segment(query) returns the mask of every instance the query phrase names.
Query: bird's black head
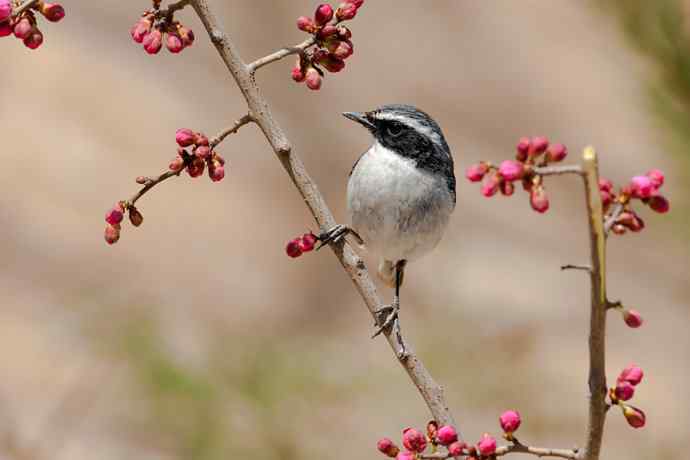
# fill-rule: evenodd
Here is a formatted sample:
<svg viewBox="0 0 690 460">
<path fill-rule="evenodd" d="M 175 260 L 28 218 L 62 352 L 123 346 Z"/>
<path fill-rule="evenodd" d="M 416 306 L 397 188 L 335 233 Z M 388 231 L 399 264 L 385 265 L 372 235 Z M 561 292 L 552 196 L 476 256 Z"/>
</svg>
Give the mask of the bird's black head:
<svg viewBox="0 0 690 460">
<path fill-rule="evenodd" d="M 385 105 L 375 110 L 363 113 L 351 112 L 345 112 L 344 116 L 365 126 L 382 146 L 406 158 L 415 160 L 417 167 L 435 173 L 445 176 L 452 193 L 455 194 L 455 180 L 453 170 L 453 160 L 450 150 L 439 125 L 426 113 L 412 105 Z"/>
</svg>

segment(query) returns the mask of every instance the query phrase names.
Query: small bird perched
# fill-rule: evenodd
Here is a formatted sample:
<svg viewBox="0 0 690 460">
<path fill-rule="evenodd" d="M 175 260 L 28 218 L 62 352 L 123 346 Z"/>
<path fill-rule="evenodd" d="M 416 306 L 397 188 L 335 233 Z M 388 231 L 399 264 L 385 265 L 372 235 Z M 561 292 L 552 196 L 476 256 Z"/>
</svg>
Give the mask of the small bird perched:
<svg viewBox="0 0 690 460">
<path fill-rule="evenodd" d="M 395 289 L 394 302 L 379 309 L 380 325 L 374 336 L 394 325 L 402 347 L 398 318 L 400 304 L 400 289 L 406 264 L 430 252 L 439 242 L 455 207 L 456 196 L 453 158 L 439 125 L 428 115 L 415 107 L 407 105 L 386 105 L 372 111 L 363 113 L 348 112 L 343 115 L 367 128 L 374 138 L 374 143 L 357 161 L 351 170 L 347 192 L 347 202 L 352 227 L 338 225 L 318 237 L 323 243 L 336 242 L 350 233 L 381 257 L 378 272 L 381 278 Z"/>
</svg>

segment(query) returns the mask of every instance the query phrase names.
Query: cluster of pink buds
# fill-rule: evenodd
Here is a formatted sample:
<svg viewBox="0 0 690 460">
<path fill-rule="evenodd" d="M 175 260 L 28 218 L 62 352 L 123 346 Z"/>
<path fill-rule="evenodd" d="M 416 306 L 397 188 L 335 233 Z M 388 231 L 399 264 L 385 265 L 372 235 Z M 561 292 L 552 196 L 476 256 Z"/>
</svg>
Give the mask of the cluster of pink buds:
<svg viewBox="0 0 690 460">
<path fill-rule="evenodd" d="M 38 29 L 36 12 L 40 13 L 44 18 L 51 22 L 59 22 L 65 15 L 64 7 L 57 3 L 50 3 L 40 0 L 17 16 L 12 16 L 13 6 L 19 6 L 19 2 L 12 0 L 0 0 L 0 37 L 9 36 L 13 34 L 16 38 L 22 40 L 25 46 L 33 50 L 41 46 L 44 38 L 42 32 Z"/>
<path fill-rule="evenodd" d="M 135 206 L 122 201 L 116 203 L 105 215 L 106 226 L 104 236 L 107 243 L 111 245 L 115 243 L 119 240 L 121 231 L 121 223 L 124 218 L 124 213 L 127 212 L 130 222 L 136 227 L 140 226 L 143 222 L 143 216 Z"/>
<path fill-rule="evenodd" d="M 632 363 L 621 372 L 616 381 L 616 386 L 609 389 L 609 395 L 612 405 L 618 405 L 621 409 L 623 414 L 629 425 L 635 428 L 640 428 L 644 426 L 646 422 L 646 417 L 644 411 L 625 403 L 633 398 L 636 386 L 640 383 L 643 377 L 643 372 L 641 368 Z"/>
<path fill-rule="evenodd" d="M 521 181 L 524 190 L 530 194 L 530 203 L 533 209 L 541 214 L 549 209 L 549 201 L 544 188 L 542 176 L 538 173 L 536 168 L 562 161 L 568 154 L 567 148 L 562 144 L 550 144 L 547 138 L 539 136 L 531 138 L 521 138 L 517 146 L 516 160 L 506 160 L 496 166 L 488 162 L 483 162 L 470 166 L 466 171 L 466 178 L 472 182 L 482 181 L 481 193 L 486 197 L 492 197 L 499 192 L 505 196 L 512 196 L 515 190 L 514 182 Z"/>
<path fill-rule="evenodd" d="M 318 241 L 318 237 L 311 232 L 310 232 L 295 238 L 289 241 L 286 246 L 286 253 L 289 257 L 294 258 L 300 257 L 303 253 L 312 251 L 315 247 L 316 242 Z"/>
<path fill-rule="evenodd" d="M 670 201 L 659 192 L 664 182 L 664 173 L 657 169 L 651 169 L 647 174 L 633 177 L 628 185 L 621 187 L 617 194 L 611 181 L 602 178 L 599 183 L 600 193 L 605 212 L 610 212 L 615 204 L 622 206 L 622 210 L 618 215 L 611 229 L 614 234 L 621 235 L 628 231 L 635 232 L 641 231 L 645 227 L 644 220 L 632 209 L 631 204 L 637 199 L 657 213 L 667 213 L 670 208 Z"/>
<path fill-rule="evenodd" d="M 346 0 L 335 11 L 330 4 L 322 4 L 318 6 L 312 18 L 304 16 L 297 18 L 297 28 L 314 36 L 315 46 L 312 50 L 308 49 L 300 53 L 295 66 L 292 71 L 292 79 L 298 83 L 305 82 L 308 88 L 312 90 L 320 90 L 324 73 L 323 69 L 333 73 L 339 72 L 345 68 L 345 60 L 353 54 L 352 33 L 348 28 L 339 24 L 344 21 L 353 19 L 365 0 Z"/>
<path fill-rule="evenodd" d="M 217 153 L 211 149 L 208 137 L 201 133 L 192 131 L 191 129 L 183 128 L 176 131 L 176 141 L 179 146 L 176 157 L 171 162 L 169 166 L 170 171 L 178 173 L 185 169 L 190 177 L 195 178 L 201 176 L 204 172 L 206 165 L 208 168 L 208 175 L 213 182 L 221 181 L 225 176 L 225 160 Z M 186 150 L 186 148 L 191 148 L 191 153 Z"/>
<path fill-rule="evenodd" d="M 149 54 L 156 54 L 161 50 L 163 43 L 170 52 L 176 54 L 193 44 L 195 38 L 193 31 L 174 19 L 174 15 L 170 12 L 164 12 L 160 10 L 160 1 L 154 1 L 154 8 L 143 13 L 142 17 L 134 24 L 130 30 L 130 35 L 135 42 L 142 44 L 145 51 Z"/>
<path fill-rule="evenodd" d="M 480 458 L 489 458 L 496 453 L 497 446 L 496 439 L 487 433 L 483 434 L 475 446 L 471 446 L 459 440 L 457 431 L 453 426 L 447 425 L 439 427 L 434 420 L 427 424 L 426 434 L 413 428 L 405 428 L 402 433 L 402 443 L 405 450 L 401 450 L 390 438 L 381 438 L 377 444 L 377 449 L 386 456 L 398 460 L 417 460 L 429 447 L 432 453 L 436 453 L 439 445 L 446 448 L 448 457 L 454 457 L 467 456 L 467 460 L 476 460 Z"/>
</svg>

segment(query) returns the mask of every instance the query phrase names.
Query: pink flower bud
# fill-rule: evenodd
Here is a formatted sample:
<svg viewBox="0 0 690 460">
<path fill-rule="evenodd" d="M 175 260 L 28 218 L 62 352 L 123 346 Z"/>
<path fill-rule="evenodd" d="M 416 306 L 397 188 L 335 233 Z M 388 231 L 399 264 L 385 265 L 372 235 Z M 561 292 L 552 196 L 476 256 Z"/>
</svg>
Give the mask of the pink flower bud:
<svg viewBox="0 0 690 460">
<path fill-rule="evenodd" d="M 324 50 L 318 50 L 314 55 L 314 60 L 317 64 L 321 65 L 329 71 L 334 73 L 339 72 L 345 68 L 345 62 L 341 59 L 330 53 Z"/>
<path fill-rule="evenodd" d="M 486 197 L 490 197 L 496 194 L 499 188 L 500 183 L 502 179 L 496 174 L 491 174 L 490 176 L 486 176 L 482 184 L 481 191 L 482 195 Z"/>
<path fill-rule="evenodd" d="M 347 3 L 342 3 L 336 11 L 336 17 L 341 21 L 349 20 L 353 19 L 356 15 L 358 8 L 355 3 L 345 2 Z"/>
<path fill-rule="evenodd" d="M 346 0 L 347 3 L 351 3 L 352 4 L 358 9 L 363 5 L 364 1 L 365 0 Z"/>
<path fill-rule="evenodd" d="M 139 212 L 137 208 L 133 206 L 130 206 L 128 210 L 128 216 L 131 223 L 136 227 L 140 226 L 143 222 L 143 215 Z"/>
<path fill-rule="evenodd" d="M 454 457 L 458 457 L 462 455 L 463 451 L 463 450 L 466 446 L 466 444 L 462 442 L 454 442 L 448 446 L 448 451 L 450 455 Z"/>
<path fill-rule="evenodd" d="M 308 33 L 314 33 L 316 30 L 316 26 L 312 20 L 312 19 L 305 16 L 302 16 L 297 19 L 297 27 L 301 30 Z"/>
<path fill-rule="evenodd" d="M 300 83 L 304 81 L 306 77 L 305 73 L 299 64 L 293 68 L 292 71 L 291 76 L 294 81 Z"/>
<path fill-rule="evenodd" d="M 195 157 L 187 167 L 187 172 L 190 177 L 195 178 L 199 177 L 199 176 L 203 175 L 205 168 L 205 162 L 201 158 Z"/>
<path fill-rule="evenodd" d="M 182 26 L 178 26 L 178 34 L 180 37 L 185 48 L 191 46 L 194 42 L 195 36 L 192 30 Z"/>
<path fill-rule="evenodd" d="M 643 320 L 640 314 L 635 310 L 623 310 L 623 318 L 627 326 L 631 328 L 639 328 L 643 324 Z"/>
<path fill-rule="evenodd" d="M 663 196 L 659 195 L 655 195 L 650 198 L 647 204 L 649 205 L 651 209 L 659 213 L 665 213 L 669 211 L 670 207 L 670 202 Z"/>
<path fill-rule="evenodd" d="M 568 153 L 567 148 L 563 144 L 557 143 L 558 144 L 553 144 L 548 147 L 546 152 L 548 161 L 553 162 L 559 162 L 566 158 Z"/>
<path fill-rule="evenodd" d="M 336 57 L 343 60 L 349 58 L 353 53 L 353 46 L 351 41 L 347 40 L 330 40 L 327 47 L 330 52 Z"/>
<path fill-rule="evenodd" d="M 501 176 L 506 180 L 512 182 L 521 179 L 524 173 L 524 168 L 523 164 L 517 161 L 511 160 L 504 160 L 500 165 L 498 171 Z"/>
<path fill-rule="evenodd" d="M 609 180 L 604 178 L 600 178 L 598 184 L 600 192 L 601 191 L 611 192 L 613 188 L 613 183 Z"/>
<path fill-rule="evenodd" d="M 286 246 L 286 252 L 288 256 L 292 258 L 296 258 L 302 255 L 302 251 L 300 247 L 300 238 L 296 238 L 288 242 Z"/>
<path fill-rule="evenodd" d="M 314 16 L 315 23 L 319 26 L 322 26 L 329 22 L 333 18 L 334 12 L 330 4 L 322 4 L 317 7 Z"/>
<path fill-rule="evenodd" d="M 503 413 L 499 418 L 500 425 L 506 434 L 510 434 L 516 431 L 519 427 L 521 423 L 521 417 L 518 411 L 508 410 Z"/>
<path fill-rule="evenodd" d="M 6 21 L 2 22 L 0 20 L 0 37 L 5 37 L 11 35 L 13 31 L 12 28 L 12 24 L 11 26 L 10 21 Z"/>
<path fill-rule="evenodd" d="M 530 195 L 530 204 L 534 210 L 540 213 L 545 213 L 549 208 L 549 201 L 546 192 L 542 186 L 536 186 L 531 189 Z"/>
<path fill-rule="evenodd" d="M 403 451 L 399 452 L 396 458 L 396 460 L 416 460 L 416 454 L 413 452 L 406 451 Z"/>
<path fill-rule="evenodd" d="M 29 20 L 25 16 L 15 23 L 13 28 L 13 32 L 16 38 L 23 40 L 31 34 L 32 30 L 32 25 Z"/>
<path fill-rule="evenodd" d="M 468 180 L 472 182 L 477 182 L 481 181 L 488 170 L 488 166 L 485 162 L 480 162 L 480 163 L 472 165 L 466 169 L 465 175 Z"/>
<path fill-rule="evenodd" d="M 661 170 L 657 169 L 653 169 L 649 171 L 648 171 L 646 175 L 651 181 L 654 187 L 658 189 L 660 187 L 664 184 L 665 177 L 663 172 Z"/>
<path fill-rule="evenodd" d="M 64 18 L 65 14 L 64 8 L 60 4 L 54 3 L 46 3 L 40 4 L 40 12 L 48 21 L 53 22 L 58 22 Z"/>
<path fill-rule="evenodd" d="M 184 45 L 181 38 L 177 34 L 169 33 L 168 32 L 166 40 L 166 47 L 171 53 L 176 54 L 180 52 L 184 49 Z"/>
<path fill-rule="evenodd" d="M 177 173 L 181 171 L 184 167 L 184 159 L 180 156 L 178 156 L 170 162 L 169 167 L 170 170 Z"/>
<path fill-rule="evenodd" d="M 160 50 L 162 46 L 162 39 L 163 39 L 161 31 L 156 28 L 149 33 L 145 36 L 142 43 L 145 50 L 149 54 L 157 54 Z"/>
<path fill-rule="evenodd" d="M 400 451 L 398 447 L 388 438 L 381 438 L 377 444 L 377 448 L 380 452 L 389 457 L 394 458 L 398 455 Z"/>
<path fill-rule="evenodd" d="M 626 381 L 618 381 L 614 390 L 614 394 L 617 399 L 622 401 L 626 401 L 630 400 L 633 396 L 635 391 L 634 386 L 630 383 Z"/>
<path fill-rule="evenodd" d="M 105 228 L 104 237 L 106 242 L 110 245 L 114 244 L 119 240 L 120 236 L 120 224 L 113 225 L 109 224 Z"/>
<path fill-rule="evenodd" d="M 195 155 L 199 158 L 205 159 L 209 158 L 211 154 L 211 150 L 210 147 L 206 146 L 197 146 L 193 151 Z"/>
<path fill-rule="evenodd" d="M 408 428 L 403 431 L 403 444 L 408 451 L 417 452 L 422 452 L 425 450 L 427 443 L 426 437 L 422 433 L 417 430 L 413 428 Z"/>
<path fill-rule="evenodd" d="M 133 40 L 138 43 L 142 43 L 146 35 L 150 33 L 152 25 L 152 23 L 149 19 L 145 18 L 141 18 L 130 30 L 130 34 Z"/>
<path fill-rule="evenodd" d="M 180 147 L 187 147 L 193 145 L 195 140 L 195 133 L 191 129 L 185 128 L 181 128 L 176 131 L 176 141 Z"/>
<path fill-rule="evenodd" d="M 210 145 L 208 137 L 202 133 L 195 133 L 194 136 L 194 143 L 198 146 L 208 146 Z"/>
<path fill-rule="evenodd" d="M 515 188 L 513 183 L 512 182 L 502 181 L 499 186 L 500 193 L 504 196 L 510 196 L 514 194 Z"/>
<path fill-rule="evenodd" d="M 0 22 L 3 22 L 10 18 L 12 11 L 12 6 L 10 0 L 0 0 Z"/>
<path fill-rule="evenodd" d="M 34 26 L 30 33 L 27 37 L 23 39 L 23 42 L 26 47 L 30 49 L 36 49 L 42 45 L 44 39 L 43 35 L 39 29 Z"/>
<path fill-rule="evenodd" d="M 527 160 L 528 154 L 531 148 L 531 140 L 526 137 L 521 137 L 516 147 L 517 154 L 516 157 L 517 160 L 523 162 Z"/>
<path fill-rule="evenodd" d="M 613 197 L 610 192 L 604 190 L 600 190 L 600 195 L 602 203 L 603 208 L 605 209 L 609 206 L 610 206 L 613 201 Z"/>
<path fill-rule="evenodd" d="M 655 189 L 655 188 L 650 178 L 646 176 L 634 176 L 631 181 L 631 187 L 633 196 L 640 198 L 647 198 L 651 197 Z"/>
<path fill-rule="evenodd" d="M 539 155 L 545 152 L 549 145 L 549 142 L 547 138 L 543 136 L 538 136 L 531 139 L 530 154 L 533 155 Z"/>
<path fill-rule="evenodd" d="M 634 428 L 641 428 L 645 426 L 646 421 L 646 417 L 643 411 L 638 408 L 632 406 L 626 405 L 621 405 L 623 413 L 629 425 Z"/>
<path fill-rule="evenodd" d="M 306 72 L 306 77 L 305 79 L 307 87 L 312 90 L 320 90 L 322 83 L 322 77 L 320 73 L 313 67 L 309 67 Z"/>
<path fill-rule="evenodd" d="M 317 241 L 317 237 L 311 232 L 303 235 L 300 240 L 300 249 L 304 252 L 309 252 L 313 250 Z"/>
<path fill-rule="evenodd" d="M 213 160 L 208 163 L 208 172 L 210 179 L 214 182 L 218 182 L 222 180 L 225 176 L 225 170 L 223 165 L 217 160 Z"/>
<path fill-rule="evenodd" d="M 496 450 L 497 444 L 495 439 L 487 433 L 483 433 L 482 437 L 477 445 L 477 449 L 482 456 L 489 456 L 494 454 Z"/>
<path fill-rule="evenodd" d="M 108 224 L 112 225 L 116 225 L 123 221 L 124 213 L 123 215 L 124 209 L 120 203 L 116 203 L 105 215 L 105 220 Z"/>
<path fill-rule="evenodd" d="M 634 386 L 639 384 L 642 381 L 644 374 L 643 370 L 638 366 L 634 364 L 629 364 L 619 375 L 616 381 L 626 381 L 630 383 Z"/>
<path fill-rule="evenodd" d="M 457 432 L 454 427 L 449 425 L 445 425 L 438 429 L 437 438 L 439 443 L 445 446 L 447 446 L 457 441 L 458 437 Z"/>
<path fill-rule="evenodd" d="M 338 36 L 338 28 L 331 24 L 325 24 L 318 32 L 316 37 L 320 40 L 325 40 L 331 37 Z"/>
<path fill-rule="evenodd" d="M 148 183 L 149 179 L 145 176 L 138 176 L 136 179 L 136 183 L 139 184 L 144 185 Z"/>
</svg>

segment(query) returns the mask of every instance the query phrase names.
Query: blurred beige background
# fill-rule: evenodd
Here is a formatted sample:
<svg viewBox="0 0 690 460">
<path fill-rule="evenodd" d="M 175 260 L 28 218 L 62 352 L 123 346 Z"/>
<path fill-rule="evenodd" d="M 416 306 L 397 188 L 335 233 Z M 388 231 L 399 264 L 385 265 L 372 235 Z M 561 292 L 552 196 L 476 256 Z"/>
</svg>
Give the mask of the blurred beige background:
<svg viewBox="0 0 690 460">
<path fill-rule="evenodd" d="M 396 438 L 404 425 L 424 426 L 430 415 L 383 340 L 370 341 L 371 319 L 335 259 L 328 251 L 291 261 L 283 253 L 287 239 L 315 225 L 255 126 L 244 129 L 218 149 L 231 163 L 226 180 L 218 184 L 185 176 L 165 183 L 139 203 L 146 220 L 139 230 L 126 225 L 120 243 L 109 248 L 102 239 L 104 211 L 115 201 L 132 195 L 136 175 L 160 173 L 175 154 L 174 129 L 186 126 L 213 134 L 245 112 L 242 99 L 191 11 L 179 17 L 197 32 L 197 43 L 179 56 L 149 56 L 129 39 L 128 30 L 148 1 L 65 1 L 67 16 L 62 24 L 45 26 L 46 43 L 33 53 L 13 39 L 0 39 L 0 132 L 3 137 L 0 206 L 0 459 L 215 459 L 244 456 L 260 459 L 376 458 L 375 441 L 384 434 Z M 588 143 L 601 153 L 603 174 L 618 182 L 656 166 L 666 171 L 672 212 L 667 218 L 642 210 L 649 229 L 611 241 L 609 294 L 640 310 L 647 321 L 643 328 L 631 331 L 613 314 L 609 325 L 608 370 L 610 380 L 629 362 L 639 363 L 647 374 L 633 401 L 647 412 L 649 426 L 634 432 L 615 411 L 608 418 L 603 459 L 681 458 L 690 425 L 690 409 L 684 386 L 690 377 L 689 278 L 687 165 L 664 149 L 667 135 L 645 104 L 644 81 L 656 70 L 629 47 L 615 21 L 587 3 L 562 0 L 407 2 L 371 0 L 353 23 L 355 53 L 344 72 L 327 78 L 318 94 L 290 82 L 291 59 L 261 70 L 258 79 L 275 112 L 339 219 L 344 219 L 345 184 L 351 165 L 369 143 L 368 135 L 338 114 L 393 102 L 416 104 L 437 117 L 455 154 L 458 177 L 472 161 L 508 158 L 519 136 L 543 134 L 568 145 L 574 157 Z M 559 272 L 560 264 L 587 262 L 588 244 L 580 185 L 574 177 L 548 180 L 552 209 L 544 217 L 530 211 L 526 195 L 482 200 L 477 187 L 460 178 L 458 206 L 447 235 L 436 252 L 410 267 L 403 295 L 403 328 L 446 393 L 465 437 L 475 441 L 484 430 L 500 435 L 496 417 L 506 408 L 518 408 L 525 418 L 520 438 L 537 445 L 568 447 L 583 441 L 586 412 L 586 339 L 589 305 L 588 279 L 580 272 Z M 293 19 L 313 11 L 313 1 L 211 1 L 247 60 L 303 39 Z"/>
</svg>

